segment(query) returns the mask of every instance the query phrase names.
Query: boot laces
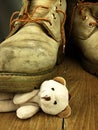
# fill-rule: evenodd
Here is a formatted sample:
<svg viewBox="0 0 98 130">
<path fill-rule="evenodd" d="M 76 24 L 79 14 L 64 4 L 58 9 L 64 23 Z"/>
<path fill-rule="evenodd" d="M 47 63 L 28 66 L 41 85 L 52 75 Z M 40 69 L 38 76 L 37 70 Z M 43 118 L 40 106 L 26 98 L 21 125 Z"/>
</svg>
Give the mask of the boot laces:
<svg viewBox="0 0 98 130">
<path fill-rule="evenodd" d="M 19 11 L 14 12 L 11 17 L 10 20 L 10 32 L 14 29 L 17 24 L 19 24 L 19 28 L 20 27 L 24 25 L 29 22 L 32 22 L 41 23 L 41 21 L 43 21 L 47 22 L 51 25 L 52 25 L 51 21 L 47 18 L 33 18 L 32 16 L 36 13 L 37 9 L 41 8 L 48 9 L 50 8 L 42 5 L 39 5 L 34 7 L 31 16 L 30 13 L 28 11 L 27 6 L 23 13 L 21 16 Z M 58 13 L 62 13 L 64 17 L 63 16 L 63 20 L 61 24 L 61 34 L 62 40 L 63 50 L 63 54 L 65 50 L 65 40 L 66 42 L 65 37 L 65 33 L 64 26 L 66 18 L 66 16 L 65 12 L 60 9 L 59 10 L 56 6 L 56 12 Z M 55 19 L 55 16 L 54 17 Z M 15 17 L 17 18 L 14 18 Z"/>
<path fill-rule="evenodd" d="M 82 18 L 83 21 L 87 19 L 88 18 L 85 14 L 86 9 L 87 10 L 91 10 L 89 8 L 83 7 L 82 7 L 80 11 L 80 16 L 81 14 Z M 91 27 L 96 26 L 98 26 L 98 17 L 96 17 L 92 15 L 92 17 L 96 19 L 97 20 L 93 22 L 89 22 L 89 26 Z"/>
<path fill-rule="evenodd" d="M 69 33 L 69 37 L 70 37 L 72 29 L 74 18 L 76 10 L 80 2 L 81 5 L 83 5 L 83 1 L 85 0 L 79 0 L 79 2 L 74 6 L 71 20 L 70 28 Z M 90 10 L 89 7 L 86 7 L 82 6 L 79 13 L 81 16 L 83 21 L 87 19 L 88 18 L 85 14 L 85 12 L 87 9 Z M 97 26 L 98 28 L 98 17 L 96 17 L 92 15 L 92 17 L 96 19 L 96 21 L 92 22 L 93 21 L 89 22 L 88 26 L 89 24 L 89 27 L 92 27 Z"/>
</svg>

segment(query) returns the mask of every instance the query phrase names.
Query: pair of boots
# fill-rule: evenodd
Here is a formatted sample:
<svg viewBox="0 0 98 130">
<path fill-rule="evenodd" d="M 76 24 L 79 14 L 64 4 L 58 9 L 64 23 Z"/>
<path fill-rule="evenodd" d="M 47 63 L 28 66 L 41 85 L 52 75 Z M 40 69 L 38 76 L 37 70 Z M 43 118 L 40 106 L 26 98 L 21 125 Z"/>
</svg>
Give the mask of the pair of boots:
<svg viewBox="0 0 98 130">
<path fill-rule="evenodd" d="M 6 40 L 0 44 L 0 91 L 9 92 L 25 92 L 33 90 L 34 88 L 38 88 L 43 81 L 50 78 L 54 77 L 56 73 L 56 68 L 58 64 L 60 64 L 62 58 L 64 54 L 66 40 L 65 36 L 70 37 L 79 48 L 82 55 L 81 56 L 83 60 L 84 65 L 87 70 L 98 75 L 98 37 L 98 8 L 98 2 L 94 3 L 86 2 L 75 0 L 68 0 L 70 1 L 62 0 L 23 0 L 23 5 L 20 11 L 15 13 L 14 14 L 10 21 L 10 32 Z M 66 27 L 66 35 L 65 35 L 64 24 Z M 66 18 L 68 19 L 65 25 Z M 68 27 L 67 23 L 70 25 Z"/>
</svg>

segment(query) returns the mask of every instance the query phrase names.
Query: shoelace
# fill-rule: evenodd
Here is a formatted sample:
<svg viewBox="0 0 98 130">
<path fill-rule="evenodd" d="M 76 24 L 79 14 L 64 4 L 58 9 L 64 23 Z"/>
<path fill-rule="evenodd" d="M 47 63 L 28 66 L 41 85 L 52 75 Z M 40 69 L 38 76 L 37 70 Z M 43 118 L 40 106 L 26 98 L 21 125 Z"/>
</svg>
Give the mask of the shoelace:
<svg viewBox="0 0 98 130">
<path fill-rule="evenodd" d="M 32 18 L 33 16 L 36 12 L 38 8 L 50 9 L 48 7 L 40 5 L 36 6 L 35 6 L 32 12 L 32 15 L 29 14 L 27 8 L 26 9 L 23 14 L 24 15 L 18 15 L 21 13 L 18 11 L 14 12 L 11 17 L 10 20 L 10 31 L 12 31 L 15 26 L 15 24 L 19 23 L 18 24 L 20 23 L 21 25 L 19 26 L 22 26 L 29 22 L 34 22 L 41 23 L 41 21 L 45 21 L 49 23 L 51 25 L 52 25 L 51 21 L 49 19 L 45 18 Z M 63 49 L 63 54 L 65 50 L 65 43 L 66 39 L 65 41 L 65 36 L 64 23 L 65 25 L 66 16 L 65 11 L 64 13 L 61 9 L 57 9 L 56 7 L 56 12 L 58 13 L 62 13 L 64 16 L 63 20 L 61 24 L 61 33 L 62 41 Z M 17 14 L 18 16 L 18 17 L 14 19 L 13 19 Z"/>
<path fill-rule="evenodd" d="M 50 23 L 51 26 L 51 24 L 50 20 L 49 20 L 45 18 L 35 18 L 33 19 L 28 12 L 24 12 L 23 15 L 19 15 L 20 12 L 18 11 L 16 12 L 14 12 L 11 17 L 10 22 L 10 32 L 14 27 L 16 22 L 17 25 L 17 21 L 19 23 L 23 23 L 22 26 L 27 23 L 30 22 L 34 22 L 32 21 L 37 22 L 43 21 L 42 20 Z M 37 8 L 41 7 L 42 8 L 48 9 L 48 7 L 41 6 L 37 6 L 33 9 L 32 16 L 33 16 L 37 9 Z M 18 15 L 18 18 L 13 19 L 13 17 L 16 15 Z"/>
</svg>

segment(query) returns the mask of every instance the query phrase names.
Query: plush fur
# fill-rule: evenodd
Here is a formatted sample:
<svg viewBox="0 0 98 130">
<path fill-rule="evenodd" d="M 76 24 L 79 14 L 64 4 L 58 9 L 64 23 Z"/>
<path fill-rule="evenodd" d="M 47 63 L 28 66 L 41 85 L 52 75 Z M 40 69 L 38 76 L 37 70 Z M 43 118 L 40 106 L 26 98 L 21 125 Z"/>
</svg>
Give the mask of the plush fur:
<svg viewBox="0 0 98 130">
<path fill-rule="evenodd" d="M 1 95 L 0 100 L 1 98 L 0 105 L 0 111 L 2 112 L 13 111 L 17 110 L 16 111 L 17 116 L 21 119 L 26 119 L 31 117 L 38 112 L 41 107 L 42 111 L 48 114 L 54 115 L 58 115 L 60 117 L 68 117 L 71 113 L 71 109 L 69 105 L 69 98 L 68 89 L 66 87 L 66 82 L 64 78 L 60 77 L 57 77 L 52 80 L 48 80 L 43 82 L 41 85 L 40 89 L 34 90 L 31 92 L 26 93 L 22 94 L 17 94 L 13 96 L 8 94 Z"/>
</svg>

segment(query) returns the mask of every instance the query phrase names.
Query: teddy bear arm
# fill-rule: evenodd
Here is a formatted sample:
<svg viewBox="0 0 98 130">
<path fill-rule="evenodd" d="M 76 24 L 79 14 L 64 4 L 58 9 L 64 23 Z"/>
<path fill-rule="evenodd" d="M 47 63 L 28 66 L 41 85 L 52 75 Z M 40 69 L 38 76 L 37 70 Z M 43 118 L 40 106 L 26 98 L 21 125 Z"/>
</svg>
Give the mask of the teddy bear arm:
<svg viewBox="0 0 98 130">
<path fill-rule="evenodd" d="M 38 90 L 34 90 L 31 92 L 20 94 L 16 94 L 13 99 L 14 104 L 21 104 L 25 103 L 31 99 L 36 95 L 38 95 L 36 94 L 40 91 Z"/>
<path fill-rule="evenodd" d="M 24 106 L 26 105 L 22 106 L 21 107 L 17 109 L 16 113 L 18 118 L 23 119 L 27 119 L 31 117 L 36 114 L 39 110 L 39 106 L 30 105 Z"/>
</svg>

